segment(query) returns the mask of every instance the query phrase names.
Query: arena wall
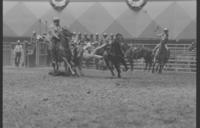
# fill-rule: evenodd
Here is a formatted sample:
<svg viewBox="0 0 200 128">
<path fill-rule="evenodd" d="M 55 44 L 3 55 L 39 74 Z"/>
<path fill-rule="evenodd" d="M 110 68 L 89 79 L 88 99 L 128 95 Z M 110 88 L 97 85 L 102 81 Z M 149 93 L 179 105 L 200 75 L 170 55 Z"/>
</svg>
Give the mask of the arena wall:
<svg viewBox="0 0 200 128">
<path fill-rule="evenodd" d="M 115 33 L 119 32 L 123 34 L 126 38 L 140 38 L 144 39 L 151 38 L 157 38 L 156 34 L 160 32 L 160 27 L 165 27 L 169 28 L 169 39 L 196 39 L 196 0 L 149 0 L 145 6 L 144 6 L 140 12 L 136 12 L 129 8 L 125 0 L 71 0 L 67 6 L 62 12 L 58 12 L 53 9 L 48 0 L 3 0 L 3 32 L 4 40 L 19 38 L 25 38 L 29 37 L 34 29 L 38 33 L 42 33 L 47 31 L 48 27 L 51 23 L 54 16 L 59 16 L 61 20 L 61 25 L 68 26 L 71 31 L 86 33 L 100 33 L 100 34 L 104 32 L 109 33 Z"/>
<path fill-rule="evenodd" d="M 62 26 L 68 26 L 71 31 L 91 34 L 100 33 L 98 34 L 107 33 L 115 33 L 120 32 L 127 38 L 125 42 L 142 45 L 153 48 L 159 41 L 156 35 L 161 31 L 160 27 L 167 27 L 169 30 L 169 46 L 172 51 L 172 55 L 170 59 L 170 62 L 167 66 L 167 70 L 174 71 L 178 71 L 180 70 L 188 72 L 196 72 L 196 59 L 195 52 L 188 52 L 188 47 L 193 40 L 196 39 L 196 0 L 148 0 L 148 3 L 138 12 L 133 11 L 126 3 L 125 0 L 69 0 L 71 1 L 65 9 L 60 13 L 55 11 L 49 3 L 49 0 L 3 0 L 3 38 L 4 42 L 3 49 L 3 65 L 13 65 L 13 47 L 10 43 L 14 42 L 19 39 L 22 40 L 29 40 L 33 30 L 40 34 L 45 33 L 48 29 L 48 27 L 51 23 L 54 16 L 60 17 Z M 136 68 L 141 69 L 143 68 L 143 62 L 139 60 L 136 64 Z M 42 65 L 45 65 L 45 55 L 40 55 Z"/>
</svg>

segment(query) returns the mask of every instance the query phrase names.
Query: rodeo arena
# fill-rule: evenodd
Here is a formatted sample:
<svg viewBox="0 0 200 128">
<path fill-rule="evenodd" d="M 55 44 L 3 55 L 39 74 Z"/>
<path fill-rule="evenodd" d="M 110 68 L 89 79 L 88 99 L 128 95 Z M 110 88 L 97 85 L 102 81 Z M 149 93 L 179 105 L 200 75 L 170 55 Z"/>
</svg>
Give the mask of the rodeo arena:
<svg viewBox="0 0 200 128">
<path fill-rule="evenodd" d="M 196 0 L 3 0 L 3 124 L 4 128 L 196 128 L 196 26 Z"/>
</svg>

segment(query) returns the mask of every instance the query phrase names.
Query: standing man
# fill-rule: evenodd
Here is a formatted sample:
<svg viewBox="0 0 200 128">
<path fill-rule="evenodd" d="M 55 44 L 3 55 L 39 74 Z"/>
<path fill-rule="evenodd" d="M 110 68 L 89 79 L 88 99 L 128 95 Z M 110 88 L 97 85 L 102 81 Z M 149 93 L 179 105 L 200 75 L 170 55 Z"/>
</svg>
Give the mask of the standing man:
<svg viewBox="0 0 200 128">
<path fill-rule="evenodd" d="M 80 31 L 78 34 L 78 40 L 81 41 L 82 39 L 82 35 Z"/>
<path fill-rule="evenodd" d="M 78 39 L 76 32 L 73 32 L 72 40 L 72 44 L 77 43 Z"/>
<path fill-rule="evenodd" d="M 112 33 L 111 32 L 109 40 L 109 44 L 111 44 L 114 40 L 114 34 Z"/>
<path fill-rule="evenodd" d="M 95 46 L 99 46 L 100 45 L 99 34 L 97 32 L 95 35 Z"/>
<path fill-rule="evenodd" d="M 86 41 L 87 39 L 87 33 L 84 33 L 83 40 Z"/>
<path fill-rule="evenodd" d="M 31 38 L 31 43 L 34 44 L 36 43 L 37 39 L 37 35 L 35 31 L 33 31 Z"/>
<path fill-rule="evenodd" d="M 19 39 L 17 42 L 17 46 L 16 44 L 14 51 L 15 55 L 15 64 L 18 68 L 20 63 L 22 53 L 23 51 L 22 45 L 21 44 Z"/>
<path fill-rule="evenodd" d="M 153 54 L 154 56 L 156 54 L 157 48 L 158 50 L 162 43 L 164 44 L 166 49 L 168 50 L 168 46 L 167 45 L 169 34 L 168 33 L 168 29 L 166 28 L 164 28 L 163 33 L 157 35 L 161 38 L 161 39 L 160 43 L 156 45 L 156 46 L 153 50 Z"/>
<path fill-rule="evenodd" d="M 90 34 L 90 41 L 93 42 L 94 42 L 94 39 L 93 34 Z"/>
<path fill-rule="evenodd" d="M 107 33 L 103 33 L 103 37 L 101 41 L 101 44 L 108 44 L 109 40 L 108 42 L 108 37 Z"/>
<path fill-rule="evenodd" d="M 78 34 L 78 40 L 77 44 L 81 44 L 82 42 L 82 35 L 80 31 Z"/>
</svg>

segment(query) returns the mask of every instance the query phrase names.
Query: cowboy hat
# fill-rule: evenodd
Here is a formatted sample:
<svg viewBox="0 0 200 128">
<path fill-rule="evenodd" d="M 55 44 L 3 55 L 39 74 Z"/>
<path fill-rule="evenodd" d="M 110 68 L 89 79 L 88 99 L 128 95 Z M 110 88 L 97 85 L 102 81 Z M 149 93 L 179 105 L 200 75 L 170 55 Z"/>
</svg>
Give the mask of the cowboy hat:
<svg viewBox="0 0 200 128">
<path fill-rule="evenodd" d="M 168 31 L 168 28 L 164 28 L 164 31 Z"/>
<path fill-rule="evenodd" d="M 59 17 L 53 17 L 53 21 L 60 21 Z"/>
</svg>

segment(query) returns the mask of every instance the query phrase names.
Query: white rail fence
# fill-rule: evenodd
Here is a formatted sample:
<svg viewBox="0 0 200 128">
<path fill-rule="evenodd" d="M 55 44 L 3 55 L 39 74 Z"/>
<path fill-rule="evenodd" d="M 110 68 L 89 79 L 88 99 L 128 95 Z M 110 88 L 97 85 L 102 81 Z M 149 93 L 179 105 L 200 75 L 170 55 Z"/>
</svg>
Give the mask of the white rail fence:
<svg viewBox="0 0 200 128">
<path fill-rule="evenodd" d="M 184 72 L 196 72 L 196 49 L 193 51 L 189 51 L 188 49 L 190 45 L 191 44 L 168 44 L 168 46 L 170 50 L 170 57 L 169 61 L 166 65 L 164 69 L 166 71 Z M 3 64 L 6 65 L 13 65 L 14 63 L 14 58 L 11 45 L 3 45 Z M 144 60 L 142 59 L 138 59 L 140 60 L 135 60 L 134 64 L 134 68 L 137 70 L 143 70 L 145 65 L 144 64 Z M 151 48 L 155 47 L 155 44 L 134 44 L 134 46 L 140 45 L 139 46 L 143 45 L 145 47 Z M 94 62 L 91 62 L 87 68 L 95 68 L 95 66 Z M 46 55 L 44 54 L 42 58 L 42 60 L 44 60 Z M 22 63 L 23 61 L 23 56 L 22 58 Z M 42 65 L 45 66 L 45 64 Z"/>
<path fill-rule="evenodd" d="M 164 70 L 168 71 L 185 72 L 196 72 L 196 49 L 193 51 L 189 51 L 188 49 L 190 45 L 191 44 L 169 44 L 168 46 L 170 50 L 170 58 L 167 64 L 166 65 Z M 144 64 L 143 59 L 139 59 L 141 60 L 136 61 L 135 66 L 136 69 L 144 69 Z M 149 46 L 153 47 L 156 45 L 149 44 L 145 44 L 142 46 L 146 47 L 150 47 Z"/>
<path fill-rule="evenodd" d="M 168 46 L 170 50 L 170 58 L 168 62 L 164 68 L 165 71 L 185 72 L 196 72 L 196 49 L 193 51 L 189 51 L 189 48 L 190 44 L 169 44 Z M 134 61 L 134 69 L 139 70 L 144 70 L 145 64 L 143 59 L 139 59 Z M 155 46 L 155 44 L 134 44 L 134 46 L 142 46 L 150 48 L 154 48 Z M 95 68 L 94 62 L 91 62 L 89 68 Z M 129 67 L 129 63 L 127 61 L 127 63 Z"/>
</svg>

